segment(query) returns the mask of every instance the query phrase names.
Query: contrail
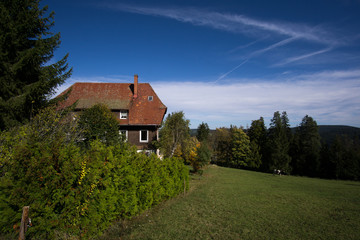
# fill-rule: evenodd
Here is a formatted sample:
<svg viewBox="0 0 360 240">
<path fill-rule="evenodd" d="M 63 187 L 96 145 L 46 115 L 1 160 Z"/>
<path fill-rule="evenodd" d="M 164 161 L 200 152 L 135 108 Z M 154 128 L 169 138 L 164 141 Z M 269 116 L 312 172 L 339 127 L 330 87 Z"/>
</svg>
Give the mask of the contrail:
<svg viewBox="0 0 360 240">
<path fill-rule="evenodd" d="M 333 48 L 331 47 L 321 50 L 317 51 L 303 55 L 295 57 L 289 58 L 282 62 L 277 64 L 272 65 L 274 66 L 280 66 L 297 61 L 314 56 L 320 54 L 333 50 Z"/>
<path fill-rule="evenodd" d="M 218 81 L 226 77 L 226 76 L 234 71 L 246 63 L 249 59 L 247 59 L 240 64 L 231 70 L 219 77 L 216 81 Z"/>
</svg>

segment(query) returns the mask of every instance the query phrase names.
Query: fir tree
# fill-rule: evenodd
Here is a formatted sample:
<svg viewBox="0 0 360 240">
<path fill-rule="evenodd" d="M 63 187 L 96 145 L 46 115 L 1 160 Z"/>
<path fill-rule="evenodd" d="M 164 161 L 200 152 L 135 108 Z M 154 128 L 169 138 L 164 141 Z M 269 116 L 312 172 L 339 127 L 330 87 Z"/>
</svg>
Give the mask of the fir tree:
<svg viewBox="0 0 360 240">
<path fill-rule="evenodd" d="M 289 156 L 289 152 L 291 137 L 291 132 L 289 126 L 289 121 L 286 112 L 283 112 L 281 116 L 279 111 L 275 112 L 270 124 L 269 133 L 268 150 L 269 148 L 270 153 L 269 170 L 275 169 L 279 169 L 290 173 L 290 165 L 291 157 Z"/>
<path fill-rule="evenodd" d="M 266 156 L 268 155 L 266 152 L 266 146 L 267 130 L 264 121 L 263 117 L 259 117 L 261 118 L 257 120 L 253 120 L 250 127 L 248 131 L 248 135 L 250 139 L 251 142 L 250 147 L 251 145 L 252 157 L 254 164 L 253 168 L 257 168 L 261 166 L 262 166 L 262 170 L 268 170 L 263 168 L 263 166 L 267 166 L 268 164 Z"/>
<path fill-rule="evenodd" d="M 7 129 L 11 127 L 28 121 L 32 115 L 49 103 L 49 97 L 54 93 L 55 89 L 65 81 L 71 74 L 72 69 L 68 70 L 67 60 L 68 54 L 57 62 L 53 63 L 50 62 L 54 55 L 54 51 L 60 46 L 60 33 L 54 34 L 50 32 L 50 28 L 54 25 L 54 11 L 46 16 L 47 6 L 39 8 L 39 0 L 2 0 L 0 3 L 0 115 L 0 129 Z"/>
<path fill-rule="evenodd" d="M 197 129 L 197 138 L 200 142 L 207 141 L 209 137 L 210 131 L 209 127 L 207 123 L 202 122 L 201 125 L 200 123 Z"/>
<path fill-rule="evenodd" d="M 297 129 L 295 135 L 293 143 L 293 167 L 294 173 L 302 175 L 313 176 L 319 176 L 320 158 L 321 144 L 320 137 L 317 124 L 310 116 L 306 115 L 302 120 L 301 124 Z"/>
</svg>

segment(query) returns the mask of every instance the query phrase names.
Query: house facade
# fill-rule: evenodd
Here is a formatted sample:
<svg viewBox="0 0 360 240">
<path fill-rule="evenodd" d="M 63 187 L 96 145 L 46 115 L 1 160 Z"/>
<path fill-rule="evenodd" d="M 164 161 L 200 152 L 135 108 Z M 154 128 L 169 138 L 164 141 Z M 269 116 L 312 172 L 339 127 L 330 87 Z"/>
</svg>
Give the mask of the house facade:
<svg viewBox="0 0 360 240">
<path fill-rule="evenodd" d="M 71 90 L 65 101 L 61 103 L 60 108 L 68 107 L 75 104 L 75 111 L 79 112 L 92 106 L 99 103 L 104 104 L 112 111 L 119 123 L 119 134 L 122 134 L 127 141 L 137 147 L 138 151 L 155 152 L 157 149 L 150 144 L 154 140 L 158 140 L 159 136 L 158 131 L 162 123 L 164 117 L 167 111 L 167 107 L 163 104 L 149 83 L 138 83 L 138 76 L 135 74 L 133 83 L 94 83 L 78 82 L 74 84 L 62 93 L 60 95 L 64 94 Z"/>
</svg>

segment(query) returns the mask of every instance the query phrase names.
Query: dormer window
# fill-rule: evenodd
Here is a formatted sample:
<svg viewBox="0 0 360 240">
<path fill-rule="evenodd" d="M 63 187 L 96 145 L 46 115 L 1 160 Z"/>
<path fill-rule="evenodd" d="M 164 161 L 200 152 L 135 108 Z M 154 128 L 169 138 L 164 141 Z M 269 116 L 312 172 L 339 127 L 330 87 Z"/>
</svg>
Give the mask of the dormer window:
<svg viewBox="0 0 360 240">
<path fill-rule="evenodd" d="M 148 96 L 148 101 L 153 101 L 153 96 Z"/>
<path fill-rule="evenodd" d="M 128 117 L 128 111 L 126 110 L 121 110 L 120 113 L 120 119 L 127 119 Z"/>
</svg>

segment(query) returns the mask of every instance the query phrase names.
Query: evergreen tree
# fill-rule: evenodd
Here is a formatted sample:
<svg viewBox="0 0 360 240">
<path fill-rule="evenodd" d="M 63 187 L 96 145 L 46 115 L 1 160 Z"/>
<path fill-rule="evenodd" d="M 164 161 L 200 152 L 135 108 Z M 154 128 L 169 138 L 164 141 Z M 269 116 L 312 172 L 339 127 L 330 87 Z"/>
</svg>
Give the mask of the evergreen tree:
<svg viewBox="0 0 360 240">
<path fill-rule="evenodd" d="M 199 168 L 200 168 L 206 165 L 210 162 L 211 156 L 211 152 L 208 146 L 204 141 L 202 144 L 201 142 L 198 148 L 197 147 L 196 156 L 196 160 L 194 165 L 193 163 L 193 167 L 195 171 L 195 172 L 199 170 Z M 198 167 L 194 167 L 195 165 Z"/>
<path fill-rule="evenodd" d="M 271 120 L 269 131 L 269 140 L 267 143 L 270 155 L 269 164 L 269 170 L 278 169 L 288 172 L 290 172 L 290 164 L 291 158 L 289 155 L 289 150 L 291 138 L 291 131 L 289 127 L 289 122 L 286 111 L 281 114 L 277 111 Z"/>
<path fill-rule="evenodd" d="M 301 125 L 297 129 L 295 135 L 292 148 L 293 156 L 292 164 L 293 168 L 293 172 L 297 174 L 311 176 L 318 176 L 319 174 L 321 145 L 320 138 L 316 121 L 311 117 L 307 115 L 302 119 Z"/>
<path fill-rule="evenodd" d="M 59 61 L 51 64 L 50 61 L 54 54 L 55 49 L 59 47 L 60 43 L 60 33 L 54 34 L 49 31 L 54 24 L 54 11 L 47 16 L 45 16 L 48 7 L 39 8 L 39 0 L 2 0 L 0 3 L 0 129 L 7 129 L 11 127 L 28 121 L 32 115 L 49 103 L 49 97 L 54 93 L 55 89 L 65 81 L 71 75 L 71 69 L 68 70 L 67 60 L 68 54 Z"/>
<path fill-rule="evenodd" d="M 217 128 L 215 132 L 214 139 L 214 144 L 215 162 L 220 165 L 225 166 L 229 166 L 229 162 L 231 158 L 231 134 L 229 129 L 227 128 Z"/>
<path fill-rule="evenodd" d="M 250 127 L 248 131 L 248 135 L 250 139 L 251 145 L 250 143 L 251 147 L 252 154 L 251 154 L 254 164 L 253 168 L 258 168 L 263 165 L 268 165 L 266 161 L 267 160 L 266 155 L 267 157 L 266 150 L 266 146 L 267 130 L 264 121 L 263 117 L 259 117 L 261 118 L 257 120 L 253 120 Z"/>
<path fill-rule="evenodd" d="M 209 137 L 210 130 L 208 124 L 203 122 L 198 126 L 197 131 L 197 138 L 200 142 L 207 141 Z"/>
<path fill-rule="evenodd" d="M 251 141 L 253 141 L 261 147 L 264 146 L 264 145 L 266 141 L 266 134 L 267 130 L 265 125 L 263 117 L 259 117 L 261 118 L 257 120 L 253 120 L 250 127 L 248 131 L 248 136 L 249 136 Z"/>
<path fill-rule="evenodd" d="M 330 148 L 330 161 L 335 167 L 335 176 L 337 179 L 341 179 L 360 180 L 360 139 L 353 139 L 348 136 L 344 135 L 345 136 L 337 136 Z"/>
<path fill-rule="evenodd" d="M 320 154 L 320 176 L 324 178 L 336 178 L 336 165 L 335 163 L 331 161 L 331 156 L 329 143 L 323 142 L 322 143 Z"/>
<path fill-rule="evenodd" d="M 249 158 L 249 162 L 248 167 L 254 169 L 259 169 L 262 163 L 262 156 L 260 152 L 260 148 L 258 144 L 255 143 L 257 142 L 251 141 L 250 142 L 250 153 L 248 157 Z"/>
</svg>

